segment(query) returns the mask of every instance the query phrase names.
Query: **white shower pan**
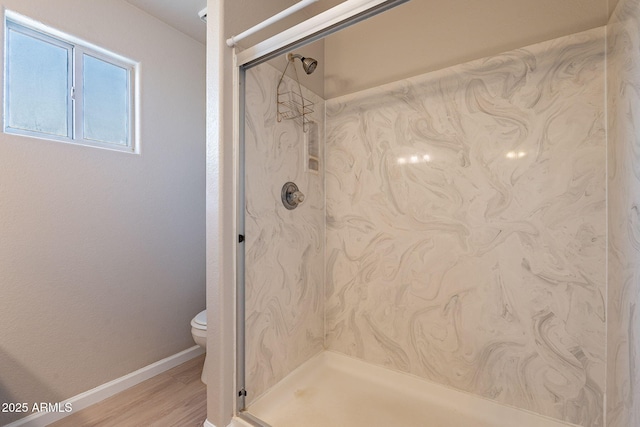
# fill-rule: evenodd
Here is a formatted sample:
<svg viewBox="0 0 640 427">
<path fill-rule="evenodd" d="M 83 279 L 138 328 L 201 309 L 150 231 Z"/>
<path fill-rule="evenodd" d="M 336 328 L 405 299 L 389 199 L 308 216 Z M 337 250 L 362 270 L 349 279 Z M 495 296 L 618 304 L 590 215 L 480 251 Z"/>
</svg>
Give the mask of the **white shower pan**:
<svg viewBox="0 0 640 427">
<path fill-rule="evenodd" d="M 247 411 L 274 427 L 468 427 L 565 427 L 573 425 L 501 404 L 420 379 L 414 376 L 396 372 L 336 353 L 325 350 L 298 368 L 250 405 Z M 239 426 L 249 425 L 235 419 L 232 425 Z"/>
</svg>

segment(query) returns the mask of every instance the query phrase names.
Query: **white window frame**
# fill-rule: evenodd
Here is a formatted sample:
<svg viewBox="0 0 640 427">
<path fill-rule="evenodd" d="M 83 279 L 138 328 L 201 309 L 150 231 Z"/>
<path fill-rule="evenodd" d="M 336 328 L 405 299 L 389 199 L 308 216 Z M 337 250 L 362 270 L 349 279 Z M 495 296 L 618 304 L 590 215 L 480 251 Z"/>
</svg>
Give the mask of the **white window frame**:
<svg viewBox="0 0 640 427">
<path fill-rule="evenodd" d="M 5 133 L 58 141 L 131 153 L 139 153 L 139 148 L 136 136 L 136 99 L 135 84 L 138 68 L 137 63 L 114 53 L 82 41 L 74 37 L 44 25 L 11 11 L 5 10 L 5 22 L 4 88 L 4 117 L 3 129 Z M 68 91 L 69 101 L 67 105 L 67 137 L 34 131 L 9 127 L 9 117 L 10 113 L 8 91 L 8 35 L 9 29 L 68 50 Z M 125 145 L 89 139 L 84 137 L 83 86 L 83 70 L 84 54 L 124 69 L 127 73 L 127 91 L 128 95 L 126 141 Z"/>
</svg>

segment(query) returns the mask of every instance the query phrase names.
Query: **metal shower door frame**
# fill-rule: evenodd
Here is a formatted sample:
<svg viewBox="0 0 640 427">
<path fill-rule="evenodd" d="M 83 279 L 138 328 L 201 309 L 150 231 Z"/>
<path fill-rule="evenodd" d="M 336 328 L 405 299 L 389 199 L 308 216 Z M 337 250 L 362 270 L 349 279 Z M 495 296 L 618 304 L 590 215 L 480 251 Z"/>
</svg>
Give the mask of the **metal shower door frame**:
<svg viewBox="0 0 640 427">
<path fill-rule="evenodd" d="M 252 47 L 242 51 L 233 48 L 234 73 L 233 77 L 234 85 L 233 95 L 234 99 L 234 145 L 236 202 L 236 270 L 236 328 L 236 374 L 235 415 L 248 423 L 257 427 L 271 427 L 263 421 L 246 412 L 246 399 L 247 391 L 245 387 L 246 374 L 245 321 L 246 310 L 245 303 L 245 212 L 246 205 L 245 176 L 245 95 L 246 71 L 251 68 L 273 58 L 321 39 L 333 33 L 404 3 L 410 0 L 348 0 L 340 4 Z"/>
</svg>

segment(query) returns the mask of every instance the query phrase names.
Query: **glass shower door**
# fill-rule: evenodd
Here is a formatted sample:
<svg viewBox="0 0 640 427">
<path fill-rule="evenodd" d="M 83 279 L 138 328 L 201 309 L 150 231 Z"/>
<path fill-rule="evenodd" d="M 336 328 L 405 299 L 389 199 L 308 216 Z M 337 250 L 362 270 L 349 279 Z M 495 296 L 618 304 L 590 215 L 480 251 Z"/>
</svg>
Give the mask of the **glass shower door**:
<svg viewBox="0 0 640 427">
<path fill-rule="evenodd" d="M 308 147 L 315 145 L 316 162 L 320 157 L 319 150 L 323 125 L 323 100 L 304 87 L 304 72 L 298 88 L 294 78 L 285 75 L 280 85 L 280 92 L 301 91 L 306 100 L 313 103 L 315 111 L 307 115 L 309 122 L 303 127 L 300 121 L 278 117 L 278 86 L 288 59 L 284 56 L 249 69 L 245 73 L 244 177 L 245 199 L 244 219 L 245 237 L 245 315 L 245 406 L 249 406 L 259 396 L 312 356 L 323 349 L 324 276 L 323 272 L 324 242 L 324 188 L 322 171 L 309 170 Z M 295 209 L 286 200 L 287 183 L 296 184 L 299 194 L 289 185 L 290 197 L 305 196 Z"/>
</svg>

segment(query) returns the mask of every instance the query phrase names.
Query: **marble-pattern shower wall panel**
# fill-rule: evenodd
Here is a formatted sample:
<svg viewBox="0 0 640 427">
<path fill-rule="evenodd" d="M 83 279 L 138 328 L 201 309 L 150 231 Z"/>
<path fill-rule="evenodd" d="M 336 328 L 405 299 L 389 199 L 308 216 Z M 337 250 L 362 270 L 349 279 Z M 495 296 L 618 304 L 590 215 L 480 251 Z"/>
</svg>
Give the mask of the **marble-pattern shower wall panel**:
<svg viewBox="0 0 640 427">
<path fill-rule="evenodd" d="M 327 348 L 564 421 L 592 427 L 603 425 L 603 394 L 605 382 L 605 141 L 604 78 L 605 30 L 600 28 L 327 101 L 327 211 Z"/>
<path fill-rule="evenodd" d="M 609 236 L 607 366 L 607 427 L 628 427 L 640 425 L 640 335 L 640 198 L 640 0 L 620 0 L 608 26 L 608 149 L 608 224 Z"/>
<path fill-rule="evenodd" d="M 276 89 L 281 73 L 266 63 L 246 71 L 245 153 L 246 205 L 245 219 L 246 247 L 245 275 L 246 291 L 246 387 L 249 403 L 307 359 L 324 348 L 324 193 L 323 174 L 306 173 L 303 159 L 305 137 L 301 126 L 293 120 L 276 121 Z M 281 187 L 288 181 L 294 181 L 307 199 L 294 210 L 286 210 L 281 201 Z M 324 123 L 324 100 L 302 87 L 303 95 L 315 103 L 311 118 L 316 121 L 322 138 Z M 288 89 L 297 89 L 290 78 L 284 78 Z"/>
</svg>

